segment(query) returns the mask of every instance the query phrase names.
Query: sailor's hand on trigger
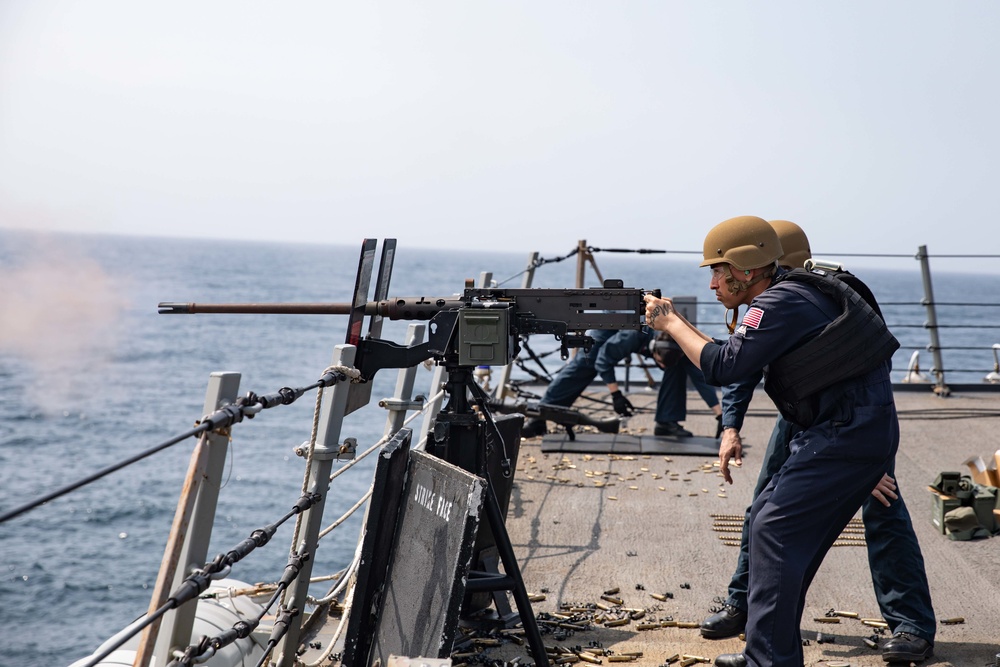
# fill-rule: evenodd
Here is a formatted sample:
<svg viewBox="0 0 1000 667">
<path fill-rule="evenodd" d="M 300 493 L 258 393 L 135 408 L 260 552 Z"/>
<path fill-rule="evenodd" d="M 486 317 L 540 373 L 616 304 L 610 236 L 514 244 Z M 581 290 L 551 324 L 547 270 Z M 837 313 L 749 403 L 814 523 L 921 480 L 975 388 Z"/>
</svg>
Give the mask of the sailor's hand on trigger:
<svg viewBox="0 0 1000 667">
<path fill-rule="evenodd" d="M 895 492 L 897 488 L 895 484 L 895 480 L 887 474 L 884 474 L 874 489 L 872 490 L 871 495 L 881 502 L 886 507 L 890 507 L 890 500 L 895 500 L 899 498 Z"/>
<path fill-rule="evenodd" d="M 738 430 L 734 428 L 725 428 L 722 433 L 722 437 L 719 450 L 720 470 L 726 482 L 732 485 L 733 481 L 729 468 L 730 460 L 735 467 L 742 467 L 742 442 Z"/>
<path fill-rule="evenodd" d="M 675 312 L 672 302 L 669 298 L 658 298 L 651 294 L 647 294 L 643 297 L 646 303 L 645 320 L 647 325 L 655 330 L 666 330 L 666 326 L 669 316 Z"/>
</svg>

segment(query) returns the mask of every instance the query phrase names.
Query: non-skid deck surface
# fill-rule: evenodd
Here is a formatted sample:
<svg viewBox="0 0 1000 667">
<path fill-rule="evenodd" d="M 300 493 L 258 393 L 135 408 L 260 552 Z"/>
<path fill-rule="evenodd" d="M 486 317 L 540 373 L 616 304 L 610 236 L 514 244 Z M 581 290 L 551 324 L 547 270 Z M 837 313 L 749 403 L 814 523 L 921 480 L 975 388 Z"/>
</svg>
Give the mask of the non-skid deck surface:
<svg viewBox="0 0 1000 667">
<path fill-rule="evenodd" d="M 645 617 L 613 626 L 606 622 L 591 622 L 585 631 L 555 629 L 544 637 L 545 645 L 588 646 L 595 642 L 616 653 L 643 652 L 629 667 L 659 667 L 676 654 L 713 658 L 743 649 L 740 639 L 709 640 L 701 637 L 697 627 L 650 627 L 650 622 L 672 620 L 695 624 L 707 616 L 725 594 L 738 557 L 736 542 L 714 528 L 716 518 L 734 517 L 739 522 L 751 499 L 765 447 L 744 453 L 742 468 L 732 468 L 733 484 L 726 484 L 717 470 L 718 447 L 701 459 L 655 454 L 616 456 L 600 453 L 541 450 L 561 446 L 562 437 L 553 442 L 523 441 L 506 524 L 527 590 L 545 597 L 532 605 L 536 613 L 572 614 L 567 609 L 614 607 L 603 595 L 610 590 L 625 602 L 619 609 L 642 610 Z M 938 624 L 934 656 L 919 667 L 974 667 L 992 663 L 1000 648 L 1000 537 L 964 542 L 950 540 L 932 524 L 932 499 L 926 488 L 942 470 L 963 470 L 962 462 L 972 454 L 986 455 L 997 449 L 997 395 L 939 397 L 911 392 L 896 394 L 902 436 L 894 470 L 924 557 L 936 618 L 964 618 L 961 624 Z M 801 627 L 806 667 L 823 667 L 838 663 L 858 667 L 884 667 L 881 654 L 864 643 L 875 631 L 857 619 L 843 618 L 836 625 L 825 622 L 828 609 L 854 611 L 862 618 L 879 618 L 866 550 L 861 544 L 832 547 L 808 590 Z M 767 443 L 776 414 L 763 414 L 769 399 L 760 391 L 742 429 L 746 441 Z M 646 410 L 627 424 L 632 439 L 653 441 L 652 397 L 643 403 L 637 393 L 629 400 Z M 715 416 L 694 411 L 701 406 L 698 394 L 689 391 L 686 427 L 696 433 L 712 433 Z M 489 649 L 489 657 L 526 660 L 525 646 L 505 645 Z M 982 412 L 977 419 L 934 419 L 937 410 Z M 624 443 L 626 434 L 597 436 Z M 590 435 L 578 434 L 578 443 L 594 442 Z M 816 642 L 818 632 L 834 642 Z"/>
<path fill-rule="evenodd" d="M 700 436 L 681 438 L 664 436 L 592 433 L 575 433 L 575 439 L 571 439 L 565 432 L 542 436 L 541 451 L 545 453 L 562 452 L 601 454 L 662 454 L 708 456 L 716 456 L 719 450 L 719 441 L 715 438 Z"/>
</svg>

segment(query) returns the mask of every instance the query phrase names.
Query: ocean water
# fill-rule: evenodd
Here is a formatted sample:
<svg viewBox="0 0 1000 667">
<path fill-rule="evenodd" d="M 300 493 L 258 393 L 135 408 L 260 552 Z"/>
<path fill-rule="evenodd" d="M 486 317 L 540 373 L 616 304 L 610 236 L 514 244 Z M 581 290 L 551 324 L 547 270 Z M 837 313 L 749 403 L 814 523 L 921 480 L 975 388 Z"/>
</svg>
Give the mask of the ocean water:
<svg viewBox="0 0 1000 667">
<path fill-rule="evenodd" d="M 0 472 L 0 511 L 7 511 L 153 446 L 191 427 L 200 416 L 209 373 L 222 370 L 242 372 L 241 392 L 270 393 L 284 386 L 301 387 L 317 379 L 346 335 L 346 316 L 260 315 L 157 315 L 157 302 L 349 302 L 353 289 L 360 243 L 330 246 L 98 236 L 42 235 L 0 230 Z M 193 442 L 188 440 L 0 525 L 0 664 L 24 667 L 71 664 L 146 610 Z M 294 404 L 265 411 L 236 426 L 210 554 L 223 552 L 287 512 L 299 495 L 304 465 L 291 449 L 309 438 L 315 395 L 309 392 Z M 940 307 L 941 336 L 949 382 L 979 382 L 993 367 L 992 344 L 998 342 L 1000 276 L 934 272 L 936 301 L 981 304 Z M 529 253 L 500 253 L 472 248 L 466 253 L 399 247 L 390 292 L 393 296 L 449 296 L 486 270 L 505 287 L 519 287 Z M 707 276 L 691 257 L 600 253 L 596 258 L 604 277 L 620 277 L 630 286 L 699 297 L 698 323 L 708 333 L 722 336 L 724 312 L 707 289 Z M 891 328 L 903 345 L 894 362 L 898 381 L 913 350 L 928 345 L 919 266 L 912 260 L 887 268 L 856 270 L 879 297 Z M 347 417 L 343 432 L 366 447 L 382 436 L 386 415 L 374 402 L 393 393 L 396 372 L 384 369 L 374 379 L 373 404 Z M 293 523 L 287 522 L 268 545 L 237 565 L 232 576 L 247 582 L 275 581 L 284 566 Z M 353 553 L 361 518 L 360 512 L 324 541 L 313 574 L 336 571 L 346 565 Z M 324 516 L 333 521 L 368 488 L 373 462 L 366 461 L 335 482 Z M 576 260 L 572 258 L 538 267 L 533 287 L 566 287 L 574 283 Z M 407 322 L 386 322 L 382 338 L 402 342 Z M 431 371 L 419 368 L 415 393 L 428 392 Z M 532 337 L 535 352 L 554 349 L 555 341 Z M 553 373 L 560 364 L 555 354 L 545 360 Z M 931 355 L 922 353 L 921 369 L 931 367 Z M 575 248 L 575 239 L 567 239 L 566 255 Z"/>
</svg>

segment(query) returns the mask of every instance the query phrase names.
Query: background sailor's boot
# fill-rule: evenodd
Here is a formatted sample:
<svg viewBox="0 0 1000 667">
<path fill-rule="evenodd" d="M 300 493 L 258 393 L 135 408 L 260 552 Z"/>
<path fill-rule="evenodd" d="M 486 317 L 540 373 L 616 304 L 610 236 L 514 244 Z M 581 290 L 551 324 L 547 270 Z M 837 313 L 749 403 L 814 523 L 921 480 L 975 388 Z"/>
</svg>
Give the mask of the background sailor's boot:
<svg viewBox="0 0 1000 667">
<path fill-rule="evenodd" d="M 521 438 L 531 438 L 543 435 L 547 432 L 546 424 L 546 420 L 542 419 L 529 419 L 523 426 L 521 432 Z"/>
<path fill-rule="evenodd" d="M 716 658 L 714 663 L 716 667 L 746 667 L 747 662 L 743 654 L 739 653 L 740 654 L 726 654 L 720 655 Z"/>
<path fill-rule="evenodd" d="M 683 427 L 677 422 L 655 422 L 654 431 L 654 436 L 690 437 L 692 437 L 692 433 Z"/>
</svg>

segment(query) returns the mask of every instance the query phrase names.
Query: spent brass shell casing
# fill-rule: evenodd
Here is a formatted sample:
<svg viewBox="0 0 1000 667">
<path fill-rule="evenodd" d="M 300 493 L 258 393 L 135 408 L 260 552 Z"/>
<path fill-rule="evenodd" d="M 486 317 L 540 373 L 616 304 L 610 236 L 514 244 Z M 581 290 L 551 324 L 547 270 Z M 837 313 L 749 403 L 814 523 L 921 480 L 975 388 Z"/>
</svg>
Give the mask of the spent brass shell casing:
<svg viewBox="0 0 1000 667">
<path fill-rule="evenodd" d="M 561 628 L 573 630 L 586 630 L 587 626 L 583 624 L 579 624 L 567 622 L 560 622 L 555 625 Z"/>
<path fill-rule="evenodd" d="M 608 657 L 609 662 L 632 662 L 636 660 L 636 657 L 627 655 L 613 655 Z"/>
<path fill-rule="evenodd" d="M 624 604 L 623 599 L 609 595 L 602 595 L 601 598 L 602 599 L 617 605 L 621 605 Z"/>
<path fill-rule="evenodd" d="M 650 596 L 657 600 L 662 601 L 666 601 L 667 597 L 664 595 L 655 593 L 651 593 Z"/>
<path fill-rule="evenodd" d="M 604 622 L 605 627 L 616 627 L 628 624 L 632 620 L 625 616 L 625 618 L 610 620 Z"/>
<path fill-rule="evenodd" d="M 693 659 L 697 661 L 706 663 L 710 662 L 710 659 L 706 657 L 688 654 L 682 655 L 682 659 Z"/>
<path fill-rule="evenodd" d="M 479 655 L 479 652 L 471 651 L 473 652 L 469 652 L 455 653 L 450 656 L 454 660 L 461 660 Z"/>
<path fill-rule="evenodd" d="M 883 621 L 873 621 L 865 620 L 861 622 L 867 626 L 871 627 L 880 628 L 888 628 L 888 624 Z"/>
<path fill-rule="evenodd" d="M 547 600 L 545 594 L 528 594 L 528 602 L 538 602 Z"/>
<path fill-rule="evenodd" d="M 964 617 L 951 617 L 953 618 L 942 619 L 941 623 L 946 625 L 963 624 L 965 621 Z"/>
<path fill-rule="evenodd" d="M 834 663 L 826 663 L 827 667 L 851 667 L 850 663 L 844 662 L 838 662 Z"/>
<path fill-rule="evenodd" d="M 600 610 L 605 611 L 607 611 L 611 609 L 607 606 L 600 603 L 595 603 L 595 607 Z"/>
<path fill-rule="evenodd" d="M 855 612 L 844 611 L 834 610 L 832 613 L 836 616 L 847 618 L 851 618 L 855 619 L 859 618 L 859 614 Z"/>
<path fill-rule="evenodd" d="M 699 628 L 701 623 L 697 622 L 689 622 L 680 621 L 676 622 L 676 628 Z"/>
<path fill-rule="evenodd" d="M 837 617 L 817 617 L 813 620 L 818 623 L 836 624 L 840 623 L 840 619 Z"/>
<path fill-rule="evenodd" d="M 645 623 L 636 625 L 636 629 L 641 631 L 648 630 L 657 629 L 661 628 L 661 624 L 657 622 L 658 623 Z"/>
<path fill-rule="evenodd" d="M 620 587 L 614 587 L 609 589 L 608 589 L 603 592 L 604 595 L 610 595 L 612 596 L 618 594 L 620 591 Z"/>
<path fill-rule="evenodd" d="M 581 652 L 577 654 L 580 658 L 582 660 L 591 664 L 602 664 L 602 660 L 598 657 L 588 652 Z"/>
<path fill-rule="evenodd" d="M 668 664 L 679 661 L 681 658 L 680 654 L 676 653 L 666 658 L 665 663 Z"/>
<path fill-rule="evenodd" d="M 684 658 L 678 663 L 680 667 L 689 667 L 701 661 L 693 658 Z"/>
<path fill-rule="evenodd" d="M 482 646 L 498 646 L 502 643 L 499 639 L 491 638 L 476 638 L 472 640 L 474 644 Z"/>
<path fill-rule="evenodd" d="M 581 658 L 575 654 L 568 655 L 563 655 L 555 660 L 555 664 L 570 664 L 579 662 Z"/>
<path fill-rule="evenodd" d="M 643 618 L 646 614 L 645 610 L 630 610 L 630 617 L 634 620 L 639 620 Z"/>
<path fill-rule="evenodd" d="M 629 652 L 622 652 L 618 655 L 629 656 L 635 658 L 639 658 L 644 656 L 643 651 L 633 651 Z"/>
<path fill-rule="evenodd" d="M 867 638 L 863 638 L 863 641 L 866 645 L 867 646 L 872 649 L 877 649 L 878 647 L 878 643 L 870 638 L 865 637 Z"/>
</svg>

